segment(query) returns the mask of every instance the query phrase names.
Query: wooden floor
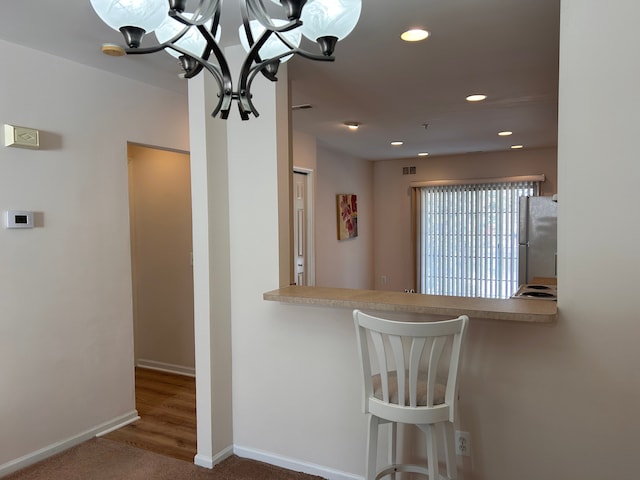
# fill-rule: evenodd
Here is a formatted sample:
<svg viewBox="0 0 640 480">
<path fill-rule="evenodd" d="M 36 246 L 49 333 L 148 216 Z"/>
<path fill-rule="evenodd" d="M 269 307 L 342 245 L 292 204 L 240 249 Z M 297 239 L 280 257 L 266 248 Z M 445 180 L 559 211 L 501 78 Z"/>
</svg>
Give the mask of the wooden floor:
<svg viewBox="0 0 640 480">
<path fill-rule="evenodd" d="M 196 451 L 195 378 L 147 369 L 136 368 L 136 407 L 141 418 L 134 423 L 105 435 L 104 438 L 125 443 L 170 457 L 192 462 Z"/>
</svg>

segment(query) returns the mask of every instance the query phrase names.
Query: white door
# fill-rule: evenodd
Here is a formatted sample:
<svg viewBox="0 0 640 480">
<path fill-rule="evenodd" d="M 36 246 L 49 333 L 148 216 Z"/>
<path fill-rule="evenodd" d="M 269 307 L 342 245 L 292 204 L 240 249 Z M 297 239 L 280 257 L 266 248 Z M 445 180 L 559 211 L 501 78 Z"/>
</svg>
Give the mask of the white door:
<svg viewBox="0 0 640 480">
<path fill-rule="evenodd" d="M 295 281 L 296 285 L 307 285 L 306 273 L 305 275 L 307 260 L 307 240 L 308 236 L 307 225 L 307 173 L 294 172 L 293 188 L 294 192 L 293 214 L 294 232 L 294 248 L 293 254 Z"/>
</svg>

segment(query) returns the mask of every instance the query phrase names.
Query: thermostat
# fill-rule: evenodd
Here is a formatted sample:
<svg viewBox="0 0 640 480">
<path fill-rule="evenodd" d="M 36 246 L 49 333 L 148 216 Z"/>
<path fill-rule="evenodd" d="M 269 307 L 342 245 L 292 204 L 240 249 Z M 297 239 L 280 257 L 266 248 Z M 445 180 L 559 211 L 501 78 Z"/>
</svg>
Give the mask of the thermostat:
<svg viewBox="0 0 640 480">
<path fill-rule="evenodd" d="M 33 216 L 34 216 L 32 211 L 21 211 L 11 210 L 5 212 L 5 226 L 7 229 L 20 228 L 33 228 L 34 225 L 33 220 Z"/>
</svg>

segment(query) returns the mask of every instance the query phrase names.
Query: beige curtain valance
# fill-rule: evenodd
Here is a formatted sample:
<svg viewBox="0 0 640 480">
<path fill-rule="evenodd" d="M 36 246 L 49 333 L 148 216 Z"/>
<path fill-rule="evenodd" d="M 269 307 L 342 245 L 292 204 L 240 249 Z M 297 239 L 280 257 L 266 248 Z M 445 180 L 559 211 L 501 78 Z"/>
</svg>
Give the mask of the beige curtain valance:
<svg viewBox="0 0 640 480">
<path fill-rule="evenodd" d="M 534 175 L 530 175 L 506 177 L 487 178 L 467 179 L 439 180 L 433 180 L 414 182 L 410 182 L 410 187 L 415 188 L 438 186 L 463 185 L 486 184 L 511 183 L 520 182 L 545 182 L 545 174 L 536 174 Z"/>
</svg>

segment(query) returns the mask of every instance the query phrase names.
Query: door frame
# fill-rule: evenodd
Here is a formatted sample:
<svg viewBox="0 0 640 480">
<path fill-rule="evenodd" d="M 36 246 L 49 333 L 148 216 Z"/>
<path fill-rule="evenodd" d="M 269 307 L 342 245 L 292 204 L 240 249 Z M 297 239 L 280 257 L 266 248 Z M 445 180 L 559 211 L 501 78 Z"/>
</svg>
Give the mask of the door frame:
<svg viewBox="0 0 640 480">
<path fill-rule="evenodd" d="M 307 286 L 315 286 L 315 228 L 314 214 L 315 194 L 315 173 L 313 169 L 293 166 L 293 173 L 298 173 L 306 175 L 306 202 L 305 206 L 306 216 L 307 250 L 307 263 L 305 267 Z"/>
<path fill-rule="evenodd" d="M 162 362 L 152 358 L 141 358 L 138 346 L 140 338 L 140 316 L 138 310 L 140 304 L 138 289 L 140 285 L 138 275 L 136 271 L 138 251 L 136 240 L 135 209 L 135 201 L 134 190 L 138 180 L 133 173 L 133 165 L 137 158 L 131 154 L 131 147 L 143 149 L 153 154 L 153 152 L 165 152 L 187 157 L 179 160 L 185 162 L 189 171 L 189 180 L 191 167 L 190 162 L 190 152 L 156 145 L 143 144 L 127 140 L 126 151 L 128 186 L 129 229 L 131 272 L 133 318 L 134 368 L 138 367 L 162 371 L 179 375 L 195 377 L 195 359 L 194 357 L 194 366 Z M 191 239 L 190 252 L 190 258 L 191 268 L 193 268 L 192 256 L 193 250 L 193 239 Z M 190 201 L 189 208 L 189 215 L 192 215 L 193 207 Z M 194 342 L 194 353 L 195 358 L 195 341 Z M 195 332 L 195 325 L 192 326 Z M 193 294 L 191 300 L 193 303 Z"/>
</svg>

